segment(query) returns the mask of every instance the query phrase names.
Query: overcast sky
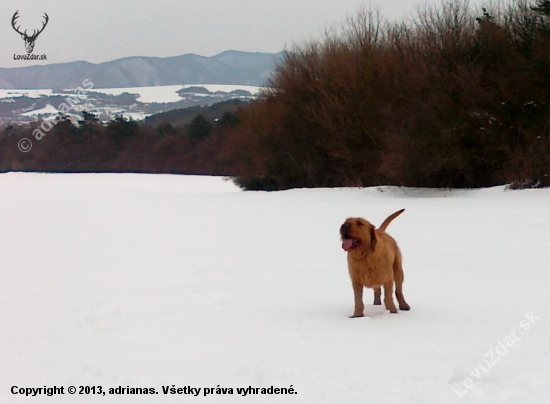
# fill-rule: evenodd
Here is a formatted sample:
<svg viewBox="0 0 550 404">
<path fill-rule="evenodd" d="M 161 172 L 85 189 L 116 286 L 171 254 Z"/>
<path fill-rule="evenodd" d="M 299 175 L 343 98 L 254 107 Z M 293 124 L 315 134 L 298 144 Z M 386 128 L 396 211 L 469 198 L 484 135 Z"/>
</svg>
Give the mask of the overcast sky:
<svg viewBox="0 0 550 404">
<path fill-rule="evenodd" d="M 58 63 L 82 60 L 98 63 L 130 56 L 153 56 L 162 57 L 193 53 L 205 56 L 211 56 L 229 49 L 260 52 L 277 52 L 301 42 L 319 37 L 326 27 L 338 25 L 361 6 L 371 4 L 380 8 L 383 14 L 390 18 L 398 18 L 404 14 L 414 15 L 414 6 L 426 2 L 413 0 L 374 0 L 370 1 L 344 0 L 162 0 L 153 1 L 132 0 L 2 0 L 0 11 L 0 35 L 2 46 L 0 50 L 0 67 L 17 67 L 47 63 Z M 44 12 L 49 15 L 49 23 L 36 40 L 34 54 L 47 56 L 47 62 L 14 60 L 14 54 L 26 54 L 23 39 L 12 29 L 11 20 L 13 15 L 19 9 L 18 25 L 29 33 L 41 27 Z M 478 0 L 471 2 L 482 4 Z"/>
</svg>

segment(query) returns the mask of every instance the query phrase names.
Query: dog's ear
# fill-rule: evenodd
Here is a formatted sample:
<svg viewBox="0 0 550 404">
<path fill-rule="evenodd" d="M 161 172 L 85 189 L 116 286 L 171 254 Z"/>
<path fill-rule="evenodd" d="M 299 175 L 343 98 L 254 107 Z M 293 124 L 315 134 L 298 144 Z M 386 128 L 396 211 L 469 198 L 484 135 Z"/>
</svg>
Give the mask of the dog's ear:
<svg viewBox="0 0 550 404">
<path fill-rule="evenodd" d="M 375 248 L 377 243 L 377 240 L 375 230 L 375 226 L 371 225 L 370 229 L 371 243 L 371 248 L 372 252 L 375 252 Z"/>
</svg>

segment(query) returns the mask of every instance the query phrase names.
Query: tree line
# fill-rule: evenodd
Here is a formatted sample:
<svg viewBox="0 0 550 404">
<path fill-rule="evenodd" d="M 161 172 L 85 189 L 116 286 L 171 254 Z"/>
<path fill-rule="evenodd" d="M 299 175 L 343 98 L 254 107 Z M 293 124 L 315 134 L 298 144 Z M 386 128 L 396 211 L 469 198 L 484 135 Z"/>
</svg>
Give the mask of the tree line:
<svg viewBox="0 0 550 404">
<path fill-rule="evenodd" d="M 223 148 L 219 146 L 225 143 L 225 133 L 238 122 L 235 113 L 221 108 L 217 112 L 222 114 L 219 119 L 213 120 L 198 112 L 188 123 L 177 128 L 169 123 L 161 123 L 153 127 L 122 116 L 117 116 L 106 124 L 99 121 L 97 115 L 83 111 L 81 121 L 75 122 L 67 116 L 60 114 L 52 124 L 48 120 L 49 131 L 42 131 L 44 121 L 39 121 L 29 126 L 8 125 L 0 134 L 0 172 L 17 171 L 76 173 L 93 172 L 171 173 L 178 174 L 225 175 Z M 33 145 L 29 148 L 17 148 L 21 139 L 28 139 Z"/>
</svg>

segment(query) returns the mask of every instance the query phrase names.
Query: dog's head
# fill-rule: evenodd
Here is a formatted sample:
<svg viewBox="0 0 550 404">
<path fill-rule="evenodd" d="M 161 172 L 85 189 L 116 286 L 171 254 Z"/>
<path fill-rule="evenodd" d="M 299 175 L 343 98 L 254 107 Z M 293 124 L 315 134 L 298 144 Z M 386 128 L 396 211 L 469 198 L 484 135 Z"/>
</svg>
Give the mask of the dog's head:
<svg viewBox="0 0 550 404">
<path fill-rule="evenodd" d="M 371 252 L 375 252 L 375 249 L 377 241 L 375 231 L 375 226 L 363 218 L 348 218 L 340 228 L 340 234 L 342 241 L 342 248 L 349 253 L 354 255 L 363 256 Z"/>
</svg>

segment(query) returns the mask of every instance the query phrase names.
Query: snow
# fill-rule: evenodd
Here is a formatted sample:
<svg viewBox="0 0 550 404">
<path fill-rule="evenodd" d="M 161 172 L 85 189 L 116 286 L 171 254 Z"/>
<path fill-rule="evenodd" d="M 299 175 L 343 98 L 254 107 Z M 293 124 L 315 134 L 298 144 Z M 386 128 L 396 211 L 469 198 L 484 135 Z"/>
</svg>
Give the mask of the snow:
<svg viewBox="0 0 550 404">
<path fill-rule="evenodd" d="M 19 89 L 0 89 L 0 99 L 26 96 L 30 98 L 39 98 L 43 96 L 52 96 L 52 89 L 27 89 L 23 90 Z"/>
<path fill-rule="evenodd" d="M 550 281 L 550 190 L 509 191 L 504 187 L 475 190 L 424 190 L 386 187 L 359 189 L 301 189 L 278 192 L 244 192 L 219 177 L 119 174 L 78 174 L 70 175 L 11 173 L 0 175 L 0 261 L 3 269 L 0 279 L 0 403 L 184 403 L 374 403 L 393 404 L 478 403 L 543 404 L 550 398 L 550 316 L 548 312 Z M 377 225 L 401 207 L 407 209 L 388 228 L 403 250 L 405 276 L 404 293 L 412 311 L 392 314 L 372 305 L 372 291 L 365 290 L 366 317 L 352 319 L 353 297 L 337 229 L 348 216 L 363 216 Z M 65 387 L 65 397 L 27 397 L 10 393 L 12 388 Z M 237 395 L 236 387 L 294 387 L 296 395 Z M 67 394 L 68 386 L 103 386 L 105 397 Z M 108 388 L 154 388 L 158 395 L 108 395 Z M 164 394 L 162 386 L 202 388 L 198 397 Z M 217 386 L 235 389 L 233 394 L 214 394 Z M 213 393 L 204 397 L 204 388 L 212 388 Z"/>
<path fill-rule="evenodd" d="M 160 86 L 138 87 L 123 88 L 95 89 L 88 90 L 91 92 L 99 93 L 116 96 L 120 95 L 124 93 L 137 94 L 141 95 L 136 100 L 143 103 L 164 102 L 177 102 L 181 100 L 181 98 L 176 92 L 184 87 L 180 85 L 171 85 L 169 86 Z"/>
<path fill-rule="evenodd" d="M 222 91 L 223 92 L 229 92 L 237 90 L 244 90 L 249 92 L 253 95 L 260 93 L 261 87 L 244 85 L 229 85 L 207 84 L 192 84 L 188 85 L 175 85 L 159 86 L 137 87 L 99 89 L 94 88 L 87 91 L 117 96 L 124 93 L 139 94 L 137 101 L 144 103 L 164 103 L 177 102 L 183 99 L 177 92 L 182 89 L 192 87 L 202 87 L 212 92 Z M 40 89 L 25 90 L 17 89 L 0 89 L 0 99 L 25 96 L 33 98 L 39 98 L 43 96 L 50 96 L 55 95 L 52 90 Z M 70 93 L 57 95 L 72 95 Z"/>
<path fill-rule="evenodd" d="M 46 107 L 42 108 L 43 109 L 34 110 L 24 113 L 20 114 L 23 116 L 35 116 L 47 114 L 52 114 L 57 115 L 60 111 L 50 104 L 47 104 Z"/>
<path fill-rule="evenodd" d="M 117 96 L 124 93 L 139 94 L 137 101 L 144 103 L 162 103 L 177 102 L 183 99 L 177 92 L 182 89 L 192 87 L 203 87 L 212 92 L 220 91 L 227 92 L 238 90 L 242 90 L 249 91 L 252 95 L 256 94 L 260 91 L 260 87 L 241 85 L 230 85 L 200 84 L 193 85 L 179 85 L 157 86 L 143 87 L 121 88 L 99 89 L 93 89 L 89 92 L 94 92 Z"/>
</svg>

